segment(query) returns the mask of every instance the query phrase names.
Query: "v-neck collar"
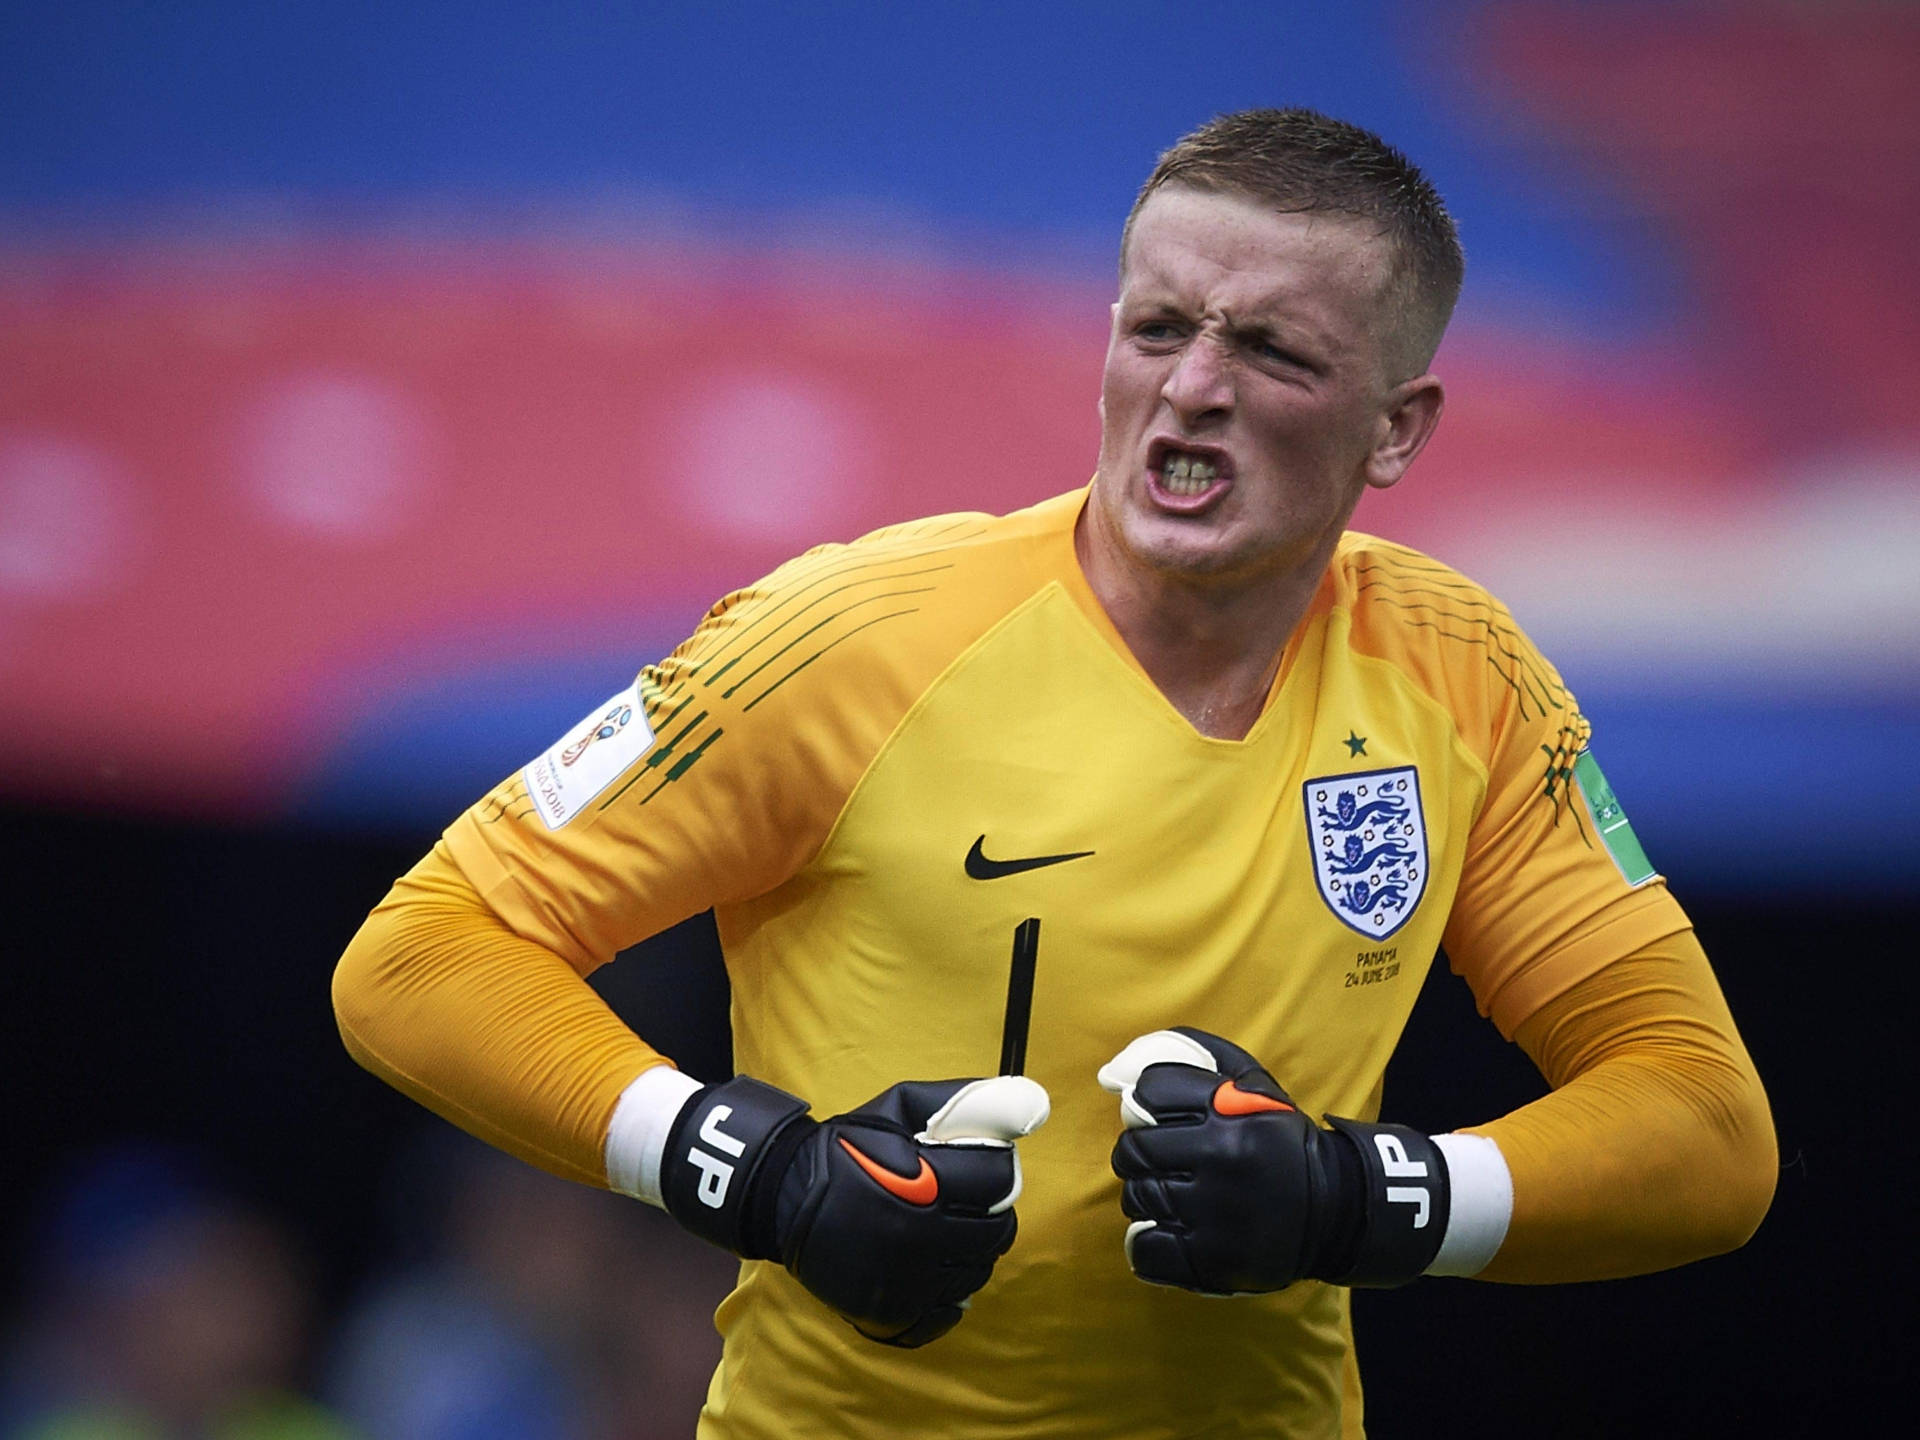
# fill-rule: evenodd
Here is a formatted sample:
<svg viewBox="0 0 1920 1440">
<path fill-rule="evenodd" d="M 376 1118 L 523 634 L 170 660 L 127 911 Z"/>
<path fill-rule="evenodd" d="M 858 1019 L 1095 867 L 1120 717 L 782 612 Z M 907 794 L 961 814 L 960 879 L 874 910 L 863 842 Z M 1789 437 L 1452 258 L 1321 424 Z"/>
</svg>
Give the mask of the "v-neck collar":
<svg viewBox="0 0 1920 1440">
<path fill-rule="evenodd" d="M 1247 745 L 1257 741 L 1279 707 L 1277 702 L 1295 666 L 1304 633 L 1331 603 L 1330 572 L 1322 574 L 1301 618 L 1283 648 L 1281 659 L 1257 717 L 1244 736 L 1236 740 L 1204 735 L 1178 709 L 1154 681 L 1125 640 L 1091 586 L 1080 563 L 1075 544 L 1075 531 L 1091 495 L 1091 483 L 1081 489 L 1044 502 L 1041 508 L 1053 511 L 1042 533 L 1041 559 L 1046 572 L 1063 586 L 1118 660 L 1137 676 L 1164 709 L 1198 740 L 1221 745 Z"/>
</svg>

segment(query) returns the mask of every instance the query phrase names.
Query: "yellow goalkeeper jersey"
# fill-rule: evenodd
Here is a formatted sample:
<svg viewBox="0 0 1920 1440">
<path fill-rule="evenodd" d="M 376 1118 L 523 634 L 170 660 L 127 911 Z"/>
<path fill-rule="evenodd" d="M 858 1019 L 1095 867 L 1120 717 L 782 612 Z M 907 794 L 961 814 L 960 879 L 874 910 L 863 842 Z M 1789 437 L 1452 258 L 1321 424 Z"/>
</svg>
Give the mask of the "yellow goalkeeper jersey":
<svg viewBox="0 0 1920 1440">
<path fill-rule="evenodd" d="M 463 871 L 507 924 L 584 971 L 689 915 L 713 907 L 730 977 L 738 1068 L 809 1099 L 817 1116 L 852 1108 L 900 1079 L 988 1075 L 1000 1062 L 1015 927 L 1040 919 L 1025 1067 L 1053 1096 L 1052 1122 L 1020 1146 L 1026 1174 L 1017 1241 L 956 1331 L 918 1351 L 869 1343 L 772 1263 L 747 1263 L 717 1318 L 726 1343 L 701 1424 L 702 1437 L 1355 1435 L 1361 1418 L 1344 1289 L 1305 1281 L 1277 1294 L 1224 1301 L 1143 1284 L 1128 1272 L 1111 1150 L 1120 1122 L 1094 1071 L 1137 1034 L 1182 1023 L 1221 1033 L 1257 1055 L 1309 1110 L 1374 1118 L 1384 1069 L 1440 943 L 1503 1032 L 1602 965 L 1688 924 L 1631 840 L 1585 751 L 1589 728 L 1555 672 L 1483 589 L 1422 554 L 1360 534 L 1346 535 L 1285 655 L 1261 718 L 1239 742 L 1202 737 L 1173 709 L 1130 655 L 1079 571 L 1072 537 L 1084 490 L 1008 516 L 950 515 L 810 552 L 715 607 L 688 642 L 453 825 L 446 840 Z"/>
</svg>

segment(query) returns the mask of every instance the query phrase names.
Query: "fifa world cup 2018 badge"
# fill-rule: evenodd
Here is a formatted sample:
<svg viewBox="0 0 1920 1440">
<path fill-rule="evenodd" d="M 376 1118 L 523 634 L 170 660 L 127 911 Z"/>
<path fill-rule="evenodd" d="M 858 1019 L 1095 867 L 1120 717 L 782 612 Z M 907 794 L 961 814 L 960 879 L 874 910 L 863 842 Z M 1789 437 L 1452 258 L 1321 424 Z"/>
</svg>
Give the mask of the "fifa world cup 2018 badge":
<svg viewBox="0 0 1920 1440">
<path fill-rule="evenodd" d="M 601 718 L 600 723 L 575 742 L 565 748 L 560 757 L 562 766 L 572 767 L 595 741 L 611 739 L 627 726 L 632 717 L 633 711 L 631 704 L 615 703 Z"/>
<path fill-rule="evenodd" d="M 1412 917 L 1424 892 L 1428 871 L 1428 849 L 1416 766 L 1311 778 L 1302 785 L 1305 815 L 1319 893 L 1334 915 L 1356 932 L 1376 940 L 1392 935 Z"/>
</svg>

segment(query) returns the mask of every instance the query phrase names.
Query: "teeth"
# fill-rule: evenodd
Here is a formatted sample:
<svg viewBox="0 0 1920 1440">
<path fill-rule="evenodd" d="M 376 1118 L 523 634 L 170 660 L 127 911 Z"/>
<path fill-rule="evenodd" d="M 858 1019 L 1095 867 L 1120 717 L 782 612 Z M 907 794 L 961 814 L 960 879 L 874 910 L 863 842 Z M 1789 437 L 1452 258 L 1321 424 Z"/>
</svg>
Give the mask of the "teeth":
<svg viewBox="0 0 1920 1440">
<path fill-rule="evenodd" d="M 1213 461 L 1181 454 L 1172 454 L 1164 461 L 1162 469 L 1163 486 L 1171 493 L 1177 495 L 1195 495 L 1205 490 L 1217 477 L 1217 468 Z"/>
</svg>

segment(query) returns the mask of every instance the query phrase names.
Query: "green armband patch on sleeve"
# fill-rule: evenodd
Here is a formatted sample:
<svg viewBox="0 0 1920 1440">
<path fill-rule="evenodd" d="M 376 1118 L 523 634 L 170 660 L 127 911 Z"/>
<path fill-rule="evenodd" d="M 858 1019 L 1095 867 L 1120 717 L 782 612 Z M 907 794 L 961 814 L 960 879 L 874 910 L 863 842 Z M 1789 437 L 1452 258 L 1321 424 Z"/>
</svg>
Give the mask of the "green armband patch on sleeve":
<svg viewBox="0 0 1920 1440">
<path fill-rule="evenodd" d="M 1590 751 L 1582 751 L 1574 765 L 1574 777 L 1602 842 L 1629 886 L 1637 886 L 1655 877 L 1657 873 L 1635 835 L 1620 803 Z"/>
</svg>

